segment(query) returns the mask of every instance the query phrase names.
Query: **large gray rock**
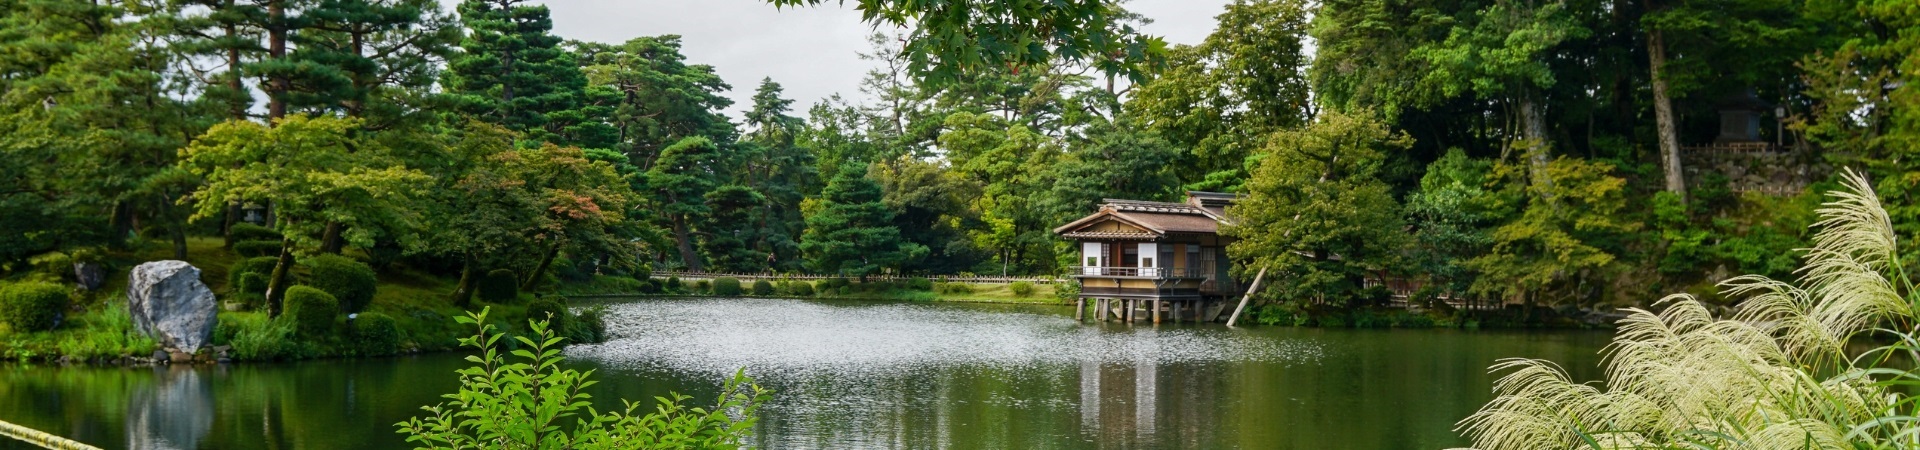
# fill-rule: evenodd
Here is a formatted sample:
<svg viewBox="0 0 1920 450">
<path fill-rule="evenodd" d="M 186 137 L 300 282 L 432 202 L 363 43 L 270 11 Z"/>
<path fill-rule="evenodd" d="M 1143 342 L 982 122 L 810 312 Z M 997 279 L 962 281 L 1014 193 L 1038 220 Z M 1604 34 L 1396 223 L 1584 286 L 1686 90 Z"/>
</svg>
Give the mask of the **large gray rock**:
<svg viewBox="0 0 1920 450">
<path fill-rule="evenodd" d="M 132 269 L 127 293 L 131 315 L 138 330 L 153 338 L 163 347 L 190 352 L 196 351 L 209 343 L 217 320 L 218 304 L 213 293 L 200 280 L 200 270 L 183 261 L 167 260 L 142 264 Z"/>
</svg>

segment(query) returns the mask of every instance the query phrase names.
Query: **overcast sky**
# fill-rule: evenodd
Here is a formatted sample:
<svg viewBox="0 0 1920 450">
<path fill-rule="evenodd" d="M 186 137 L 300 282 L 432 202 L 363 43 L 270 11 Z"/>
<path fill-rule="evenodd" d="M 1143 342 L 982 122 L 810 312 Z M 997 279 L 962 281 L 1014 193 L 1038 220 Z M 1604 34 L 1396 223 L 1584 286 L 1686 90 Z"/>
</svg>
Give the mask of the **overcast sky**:
<svg viewBox="0 0 1920 450">
<path fill-rule="evenodd" d="M 761 79 L 769 76 L 785 87 L 787 97 L 795 100 L 800 117 L 811 104 L 837 93 L 856 100 L 859 81 L 874 65 L 859 58 L 858 53 L 869 50 L 865 38 L 875 30 L 859 21 L 859 12 L 830 0 L 819 7 L 776 9 L 763 0 L 549 0 L 556 34 L 569 39 L 614 43 L 641 36 L 676 34 L 683 36 L 684 53 L 691 63 L 712 65 L 733 88 L 727 95 L 736 101 L 729 113 L 737 118 L 750 104 L 751 95 Z M 1133 0 L 1125 6 L 1156 21 L 1145 28 L 1148 34 L 1163 36 L 1172 44 L 1196 44 L 1212 31 L 1214 18 L 1229 0 Z M 443 0 L 450 12 L 457 0 Z"/>
</svg>

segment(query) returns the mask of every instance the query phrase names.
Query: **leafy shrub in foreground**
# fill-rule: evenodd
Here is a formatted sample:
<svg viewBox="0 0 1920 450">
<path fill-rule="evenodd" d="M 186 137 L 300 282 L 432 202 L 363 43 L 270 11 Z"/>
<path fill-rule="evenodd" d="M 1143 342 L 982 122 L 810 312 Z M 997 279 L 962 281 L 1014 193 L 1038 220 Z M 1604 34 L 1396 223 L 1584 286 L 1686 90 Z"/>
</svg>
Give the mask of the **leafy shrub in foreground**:
<svg viewBox="0 0 1920 450">
<path fill-rule="evenodd" d="M 476 287 L 477 295 L 484 301 L 499 303 L 515 300 L 519 294 L 519 284 L 516 273 L 508 269 L 497 269 L 488 272 L 479 280 Z"/>
<path fill-rule="evenodd" d="M 554 300 L 548 299 L 540 299 L 529 303 L 526 310 L 526 318 L 530 321 L 541 321 L 548 322 L 557 330 L 566 331 L 571 318 L 570 314 L 564 305 Z"/>
<path fill-rule="evenodd" d="M 775 294 L 775 290 L 773 285 L 770 281 L 763 279 L 753 281 L 751 289 L 751 293 L 756 296 L 770 296 Z"/>
<path fill-rule="evenodd" d="M 738 296 L 742 294 L 741 283 L 739 279 L 731 277 L 722 277 L 712 281 L 712 291 L 714 296 Z"/>
<path fill-rule="evenodd" d="M 0 324 L 4 324 L 17 333 L 52 330 L 64 320 L 69 304 L 68 290 L 60 284 L 31 281 L 11 284 L 0 284 Z"/>
<path fill-rule="evenodd" d="M 301 285 L 289 288 L 285 294 L 285 308 L 284 317 L 293 324 L 297 333 L 304 337 L 317 337 L 331 334 L 335 318 L 340 315 L 339 303 L 332 295 L 315 287 Z"/>
<path fill-rule="evenodd" d="M 1034 292 L 1035 288 L 1033 282 L 1019 281 L 1010 284 L 1009 288 L 1012 293 L 1020 297 L 1028 297 Z"/>
<path fill-rule="evenodd" d="M 362 356 L 385 356 L 394 354 L 399 350 L 400 333 L 397 323 L 392 317 L 379 313 L 360 313 L 353 319 L 351 329 L 352 341 L 355 353 Z"/>
<path fill-rule="evenodd" d="M 563 368 L 561 355 L 555 348 L 563 341 L 545 322 L 533 321 L 531 337 L 513 337 L 522 349 L 502 355 L 503 335 L 487 324 L 485 310 L 457 318 L 460 323 L 476 326 L 476 335 L 461 339 L 461 344 L 481 353 L 471 358 L 477 365 L 457 371 L 461 385 L 458 392 L 444 396 L 449 402 L 424 407 L 426 415 L 395 424 L 411 445 L 436 448 L 545 448 L 552 443 L 567 443 L 566 448 L 587 449 L 671 448 L 726 449 L 740 448 L 756 424 L 758 407 L 771 397 L 741 371 L 725 384 L 716 402 L 708 407 L 687 407 L 688 396 L 673 393 L 647 408 L 646 402 L 625 402 L 626 409 L 600 413 L 592 409 L 583 388 L 592 385 L 592 373 Z"/>
<path fill-rule="evenodd" d="M 335 297 L 344 313 L 353 313 L 361 311 L 370 303 L 376 292 L 377 286 L 377 278 L 372 268 L 365 264 L 344 256 L 329 254 L 308 257 L 304 263 L 309 269 L 310 275 L 307 284 L 327 292 Z"/>
</svg>

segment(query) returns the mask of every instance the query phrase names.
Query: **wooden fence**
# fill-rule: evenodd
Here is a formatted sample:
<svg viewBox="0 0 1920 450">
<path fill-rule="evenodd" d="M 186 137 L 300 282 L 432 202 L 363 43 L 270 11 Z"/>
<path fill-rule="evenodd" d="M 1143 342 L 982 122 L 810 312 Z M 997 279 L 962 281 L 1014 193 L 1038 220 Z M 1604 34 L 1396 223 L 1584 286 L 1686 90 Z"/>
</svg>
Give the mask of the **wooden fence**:
<svg viewBox="0 0 1920 450">
<path fill-rule="evenodd" d="M 844 278 L 858 281 L 858 277 L 831 275 L 784 274 L 774 273 L 730 273 L 667 271 L 659 271 L 652 274 L 652 278 L 659 279 L 674 277 L 684 280 L 693 279 L 703 279 L 710 280 L 718 278 L 729 277 L 744 280 L 820 280 L 834 278 Z M 937 282 L 990 283 L 1008 283 L 1024 281 L 1039 284 L 1050 284 L 1064 281 L 1058 277 L 982 276 L 944 275 L 912 276 L 885 274 L 887 275 L 869 275 L 865 278 L 870 281 L 901 281 L 922 278 Z"/>
</svg>

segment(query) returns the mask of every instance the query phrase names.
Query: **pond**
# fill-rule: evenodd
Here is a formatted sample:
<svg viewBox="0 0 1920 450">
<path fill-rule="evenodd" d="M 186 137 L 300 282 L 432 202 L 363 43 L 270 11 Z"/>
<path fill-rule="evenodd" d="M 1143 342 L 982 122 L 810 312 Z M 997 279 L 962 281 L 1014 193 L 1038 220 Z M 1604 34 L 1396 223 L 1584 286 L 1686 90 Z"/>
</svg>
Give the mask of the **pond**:
<svg viewBox="0 0 1920 450">
<path fill-rule="evenodd" d="M 609 302 L 610 343 L 570 347 L 570 365 L 596 371 L 595 398 L 602 408 L 618 407 L 620 398 L 647 401 L 675 390 L 709 402 L 723 380 L 740 367 L 775 392 L 754 438 L 760 448 L 1311 449 L 1434 449 L 1465 445 L 1452 428 L 1492 396 L 1488 366 L 1505 357 L 1549 358 L 1564 365 L 1577 380 L 1595 380 L 1607 333 L 1559 331 L 1361 330 L 1263 327 L 1231 329 L 1218 325 L 1077 324 L 1067 307 L 740 299 L 682 299 Z M 106 448 L 267 449 L 406 448 L 393 426 L 454 389 L 462 355 L 438 354 L 397 358 L 197 367 L 119 368 L 0 365 L 0 418 Z M 0 449 L 28 447 L 0 437 Z"/>
</svg>

